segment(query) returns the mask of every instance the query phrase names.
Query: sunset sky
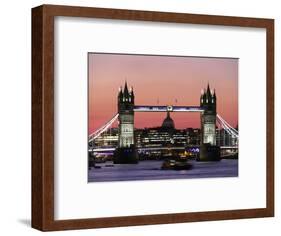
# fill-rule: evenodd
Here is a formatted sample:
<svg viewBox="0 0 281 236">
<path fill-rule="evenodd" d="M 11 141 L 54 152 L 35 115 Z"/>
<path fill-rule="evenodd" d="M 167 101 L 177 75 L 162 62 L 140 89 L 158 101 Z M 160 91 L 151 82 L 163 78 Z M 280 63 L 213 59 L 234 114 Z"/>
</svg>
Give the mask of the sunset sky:
<svg viewBox="0 0 281 236">
<path fill-rule="evenodd" d="M 133 86 L 135 97 L 135 105 L 188 105 L 197 106 L 200 102 L 201 89 L 207 87 L 208 81 L 211 89 L 215 89 L 217 97 L 217 113 L 221 115 L 224 119 L 234 127 L 238 125 L 238 59 L 228 58 L 181 57 L 173 56 L 152 56 L 136 55 L 114 54 L 106 54 L 88 53 L 89 85 L 89 134 L 99 128 L 113 117 L 117 112 L 117 100 L 118 90 L 120 86 L 124 87 L 125 79 L 129 87 Z M 166 116 L 166 113 L 141 113 L 135 112 L 135 127 L 138 128 L 161 126 L 163 120 Z M 200 127 L 200 113 L 183 113 L 173 112 L 171 115 L 178 129 L 190 127 L 196 128 Z"/>
</svg>

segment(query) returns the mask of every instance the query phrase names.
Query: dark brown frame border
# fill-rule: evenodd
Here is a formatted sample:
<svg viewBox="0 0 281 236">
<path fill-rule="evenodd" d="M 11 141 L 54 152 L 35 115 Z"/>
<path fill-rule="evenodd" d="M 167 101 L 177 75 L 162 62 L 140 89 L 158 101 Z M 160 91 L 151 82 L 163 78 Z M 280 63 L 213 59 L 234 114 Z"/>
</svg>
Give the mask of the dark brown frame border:
<svg viewBox="0 0 281 236">
<path fill-rule="evenodd" d="M 32 9 L 32 227 L 43 231 L 79 229 L 109 227 L 188 222 L 265 217 L 270 217 L 274 216 L 274 19 L 269 19 L 236 17 L 160 12 L 80 7 L 48 5 L 43 5 Z M 132 216 L 66 220 L 54 220 L 54 16 L 83 17 L 143 21 L 185 23 L 230 26 L 266 28 L 266 64 L 267 118 L 266 144 L 267 148 L 266 165 L 267 170 L 266 179 L 266 208 L 254 209 L 242 209 L 222 211 L 166 214 Z"/>
</svg>

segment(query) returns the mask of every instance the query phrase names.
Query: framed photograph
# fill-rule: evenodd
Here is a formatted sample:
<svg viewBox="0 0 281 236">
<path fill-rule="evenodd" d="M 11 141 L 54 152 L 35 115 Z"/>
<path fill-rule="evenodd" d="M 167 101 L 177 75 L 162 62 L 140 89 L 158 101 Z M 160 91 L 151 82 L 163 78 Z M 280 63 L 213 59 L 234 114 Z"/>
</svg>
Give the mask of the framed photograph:
<svg viewBox="0 0 281 236">
<path fill-rule="evenodd" d="M 217 220 L 236 219 L 274 216 L 274 19 L 268 19 L 111 9 L 47 5 L 43 5 L 32 9 L 32 227 L 45 231 L 157 224 Z"/>
</svg>

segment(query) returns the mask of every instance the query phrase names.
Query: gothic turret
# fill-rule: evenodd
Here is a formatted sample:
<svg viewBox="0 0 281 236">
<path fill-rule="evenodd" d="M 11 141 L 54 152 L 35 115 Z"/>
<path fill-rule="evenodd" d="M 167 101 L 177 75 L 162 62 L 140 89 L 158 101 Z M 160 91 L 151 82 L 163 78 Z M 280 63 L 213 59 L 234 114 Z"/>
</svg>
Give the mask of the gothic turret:
<svg viewBox="0 0 281 236">
<path fill-rule="evenodd" d="M 127 82 L 125 82 L 124 91 L 121 86 L 118 94 L 118 107 L 119 113 L 123 111 L 122 110 L 130 109 L 132 110 L 134 106 L 134 94 L 132 89 L 128 90 Z"/>
<path fill-rule="evenodd" d="M 211 91 L 208 82 L 207 90 L 202 90 L 200 100 L 200 106 L 204 108 L 206 110 L 212 111 L 216 112 L 216 98 L 215 89 L 212 93 Z"/>
<path fill-rule="evenodd" d="M 123 94 L 122 87 L 119 88 L 118 99 L 118 103 L 122 101 L 123 97 Z"/>
<path fill-rule="evenodd" d="M 131 87 L 130 92 L 131 100 L 133 104 L 134 102 L 134 96 L 135 98 L 134 94 L 133 87 Z"/>
</svg>

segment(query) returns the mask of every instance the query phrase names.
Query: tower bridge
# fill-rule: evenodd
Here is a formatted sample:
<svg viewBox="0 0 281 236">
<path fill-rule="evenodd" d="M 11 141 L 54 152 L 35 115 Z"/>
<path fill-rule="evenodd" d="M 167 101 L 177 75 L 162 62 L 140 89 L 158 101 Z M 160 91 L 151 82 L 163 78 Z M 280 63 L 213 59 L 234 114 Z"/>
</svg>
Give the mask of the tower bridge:
<svg viewBox="0 0 281 236">
<path fill-rule="evenodd" d="M 135 145 L 134 122 L 134 113 L 137 112 L 200 112 L 201 127 L 200 150 L 200 161 L 216 161 L 220 160 L 220 149 L 219 144 L 216 143 L 216 121 L 232 136 L 238 139 L 238 131 L 229 125 L 222 117 L 217 114 L 216 107 L 216 102 L 217 100 L 215 90 L 211 91 L 209 85 L 201 93 L 199 106 L 177 106 L 169 105 L 165 106 L 161 105 L 160 106 L 150 105 L 135 105 L 135 97 L 133 89 L 128 90 L 127 82 L 125 82 L 124 89 L 120 88 L 117 99 L 118 113 L 108 122 L 102 127 L 89 136 L 89 142 L 93 141 L 97 137 L 106 130 L 118 119 L 119 122 L 118 127 L 119 132 L 118 139 L 118 145 L 114 152 L 114 163 L 125 164 L 138 162 L 138 153 Z"/>
</svg>

